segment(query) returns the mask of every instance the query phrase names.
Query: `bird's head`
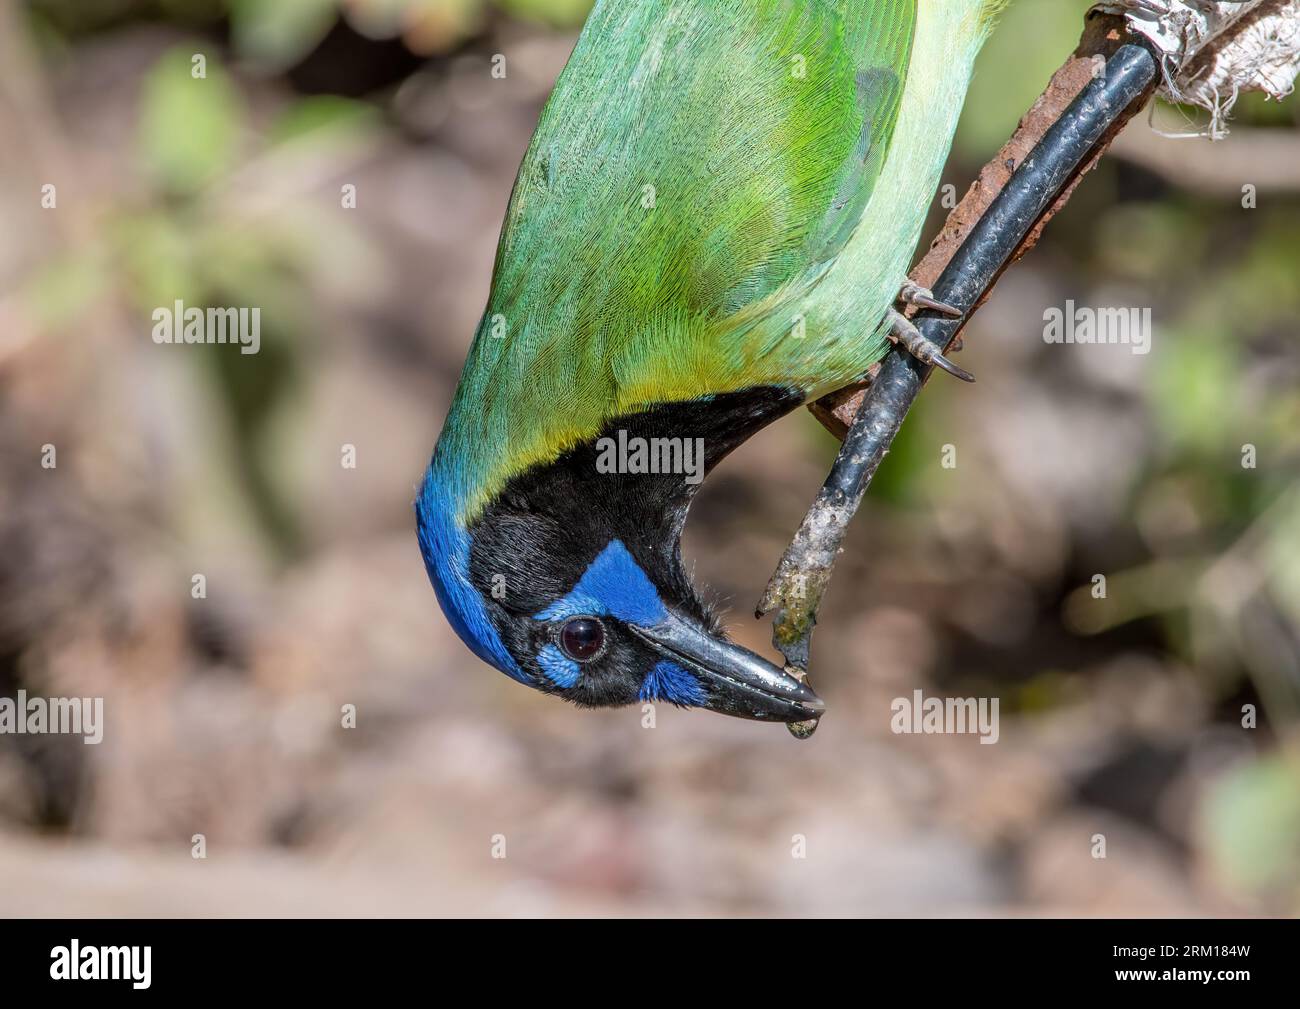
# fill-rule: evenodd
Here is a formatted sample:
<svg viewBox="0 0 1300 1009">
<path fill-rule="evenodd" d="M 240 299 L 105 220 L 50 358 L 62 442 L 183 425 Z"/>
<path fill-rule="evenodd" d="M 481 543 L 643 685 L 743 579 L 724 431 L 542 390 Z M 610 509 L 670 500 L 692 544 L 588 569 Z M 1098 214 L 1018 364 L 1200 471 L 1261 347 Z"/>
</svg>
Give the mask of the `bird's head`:
<svg viewBox="0 0 1300 1009">
<path fill-rule="evenodd" d="M 466 525 L 460 521 L 448 492 L 450 460 L 435 456 L 416 504 L 420 540 L 427 567 L 443 609 L 459 636 L 482 658 L 519 681 L 589 708 L 659 701 L 754 719 L 793 722 L 819 718 L 824 706 L 814 692 L 779 667 L 726 639 L 713 612 L 701 601 L 683 568 L 678 541 L 691 495 L 706 471 L 747 432 L 726 424 L 726 404 L 714 401 L 702 416 L 715 441 L 679 439 L 678 472 L 649 472 L 626 454 L 670 431 L 693 430 L 678 408 L 667 418 L 659 411 L 622 418 L 598 437 L 511 479 Z"/>
</svg>

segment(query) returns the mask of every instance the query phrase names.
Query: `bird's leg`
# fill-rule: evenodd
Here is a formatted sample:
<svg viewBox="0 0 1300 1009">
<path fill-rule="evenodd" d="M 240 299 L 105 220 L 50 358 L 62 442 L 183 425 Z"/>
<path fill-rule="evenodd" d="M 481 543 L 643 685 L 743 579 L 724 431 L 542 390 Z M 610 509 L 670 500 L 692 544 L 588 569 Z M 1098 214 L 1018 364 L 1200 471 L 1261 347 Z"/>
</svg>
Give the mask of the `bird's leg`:
<svg viewBox="0 0 1300 1009">
<path fill-rule="evenodd" d="M 967 382 L 975 382 L 974 376 L 947 359 L 938 346 L 931 342 L 908 318 L 898 311 L 890 309 L 887 316 L 890 339 L 905 349 L 923 364 L 935 366 L 954 376 Z"/>
</svg>

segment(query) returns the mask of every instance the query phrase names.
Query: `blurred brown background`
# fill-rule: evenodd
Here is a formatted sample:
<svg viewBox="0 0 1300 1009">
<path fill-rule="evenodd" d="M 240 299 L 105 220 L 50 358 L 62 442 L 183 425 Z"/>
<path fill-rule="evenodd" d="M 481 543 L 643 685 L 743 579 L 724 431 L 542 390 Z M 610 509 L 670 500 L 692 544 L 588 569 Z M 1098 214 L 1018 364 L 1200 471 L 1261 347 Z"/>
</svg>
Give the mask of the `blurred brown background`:
<svg viewBox="0 0 1300 1009">
<path fill-rule="evenodd" d="M 879 475 L 840 567 L 815 645 L 814 679 L 831 710 L 813 741 L 798 743 L 777 727 L 661 708 L 650 730 L 637 709 L 584 713 L 522 688 L 475 660 L 448 629 L 423 572 L 410 507 L 486 294 L 497 233 L 518 161 L 587 6 L 581 0 L 37 0 L 0 6 L 0 693 L 105 697 L 105 741 L 94 747 L 68 736 L 0 736 L 0 914 L 1294 914 L 1300 911 L 1300 451 L 1300 150 L 1295 103 L 1242 98 L 1227 142 L 1163 139 L 1142 117 L 971 325 L 961 362 L 980 383 L 933 382 Z M 747 615 L 831 460 L 836 444 L 803 412 L 747 444 L 704 488 L 686 533 L 699 578 L 730 605 L 736 638 L 764 650 L 769 629 Z M 946 179 L 960 195 L 1073 45 L 1086 2 L 1017 0 L 982 58 Z M 154 344 L 150 312 L 174 303 L 261 307 L 261 351 Z M 929 695 L 1000 697 L 1000 740 L 892 734 L 889 703 L 919 687 Z M 1043 311 L 1066 302 L 1153 308 L 1153 350 L 1044 344 Z M 1159 107 L 1156 126 L 1187 133 L 1192 113 Z M 1258 728 L 1242 728 L 1243 705 L 1257 706 Z M 356 209 L 341 207 L 342 186 L 356 185 Z"/>
</svg>

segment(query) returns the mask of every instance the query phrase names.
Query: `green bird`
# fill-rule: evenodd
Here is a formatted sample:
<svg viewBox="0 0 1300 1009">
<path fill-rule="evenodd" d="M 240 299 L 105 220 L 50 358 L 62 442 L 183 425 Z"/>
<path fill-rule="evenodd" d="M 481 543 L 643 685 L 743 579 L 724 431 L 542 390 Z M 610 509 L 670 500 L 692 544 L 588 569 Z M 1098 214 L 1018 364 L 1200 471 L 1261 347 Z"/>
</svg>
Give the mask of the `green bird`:
<svg viewBox="0 0 1300 1009">
<path fill-rule="evenodd" d="M 659 701 L 786 723 L 820 717 L 824 704 L 805 683 L 729 640 L 682 567 L 679 535 L 699 481 L 736 445 L 799 405 L 859 380 L 895 340 L 956 373 L 893 307 L 900 298 L 944 311 L 927 293 L 904 283 L 946 157 L 976 58 L 1002 0 L 597 0 L 541 118 L 518 175 L 501 235 L 489 300 L 415 505 L 420 547 L 441 607 L 457 633 L 479 657 L 522 683 L 588 707 Z"/>
</svg>

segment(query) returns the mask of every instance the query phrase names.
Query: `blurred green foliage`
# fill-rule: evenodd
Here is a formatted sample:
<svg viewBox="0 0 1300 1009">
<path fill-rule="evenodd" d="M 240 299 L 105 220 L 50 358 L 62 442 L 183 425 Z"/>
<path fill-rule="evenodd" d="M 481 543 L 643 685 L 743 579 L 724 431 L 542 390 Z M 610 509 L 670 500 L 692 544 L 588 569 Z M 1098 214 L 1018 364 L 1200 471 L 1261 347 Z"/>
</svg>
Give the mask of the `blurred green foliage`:
<svg viewBox="0 0 1300 1009">
<path fill-rule="evenodd" d="M 232 41 L 236 51 L 262 66 L 283 66 L 303 55 L 322 39 L 337 21 L 338 9 L 336 0 L 232 0 L 230 13 Z"/>
<path fill-rule="evenodd" d="M 1276 914 L 1300 914 L 1300 792 L 1295 785 L 1300 778 L 1300 766 L 1293 755 L 1272 758 L 1240 767 L 1220 782 L 1201 811 L 1200 829 L 1217 871 L 1232 890 L 1249 893 Z"/>
<path fill-rule="evenodd" d="M 31 313 L 50 327 L 68 326 L 101 296 L 114 291 L 130 312 L 147 320 L 155 308 L 181 300 L 188 306 L 257 305 L 263 309 L 264 339 L 256 359 L 207 347 L 189 358 L 209 379 L 229 421 L 233 449 L 228 480 L 244 489 L 255 516 L 261 519 L 275 554 L 287 560 L 301 548 L 299 524 L 278 499 L 276 464 L 265 457 L 266 432 L 296 390 L 305 333 L 315 330 L 316 292 L 323 284 L 344 292 L 379 270 L 360 235 L 339 212 L 337 196 L 323 205 L 305 193 L 280 191 L 283 176 L 295 164 L 329 164 L 351 150 L 368 148 L 377 113 L 373 106 L 336 96 L 311 96 L 292 99 L 269 121 L 252 128 L 239 86 L 213 46 L 184 43 L 166 52 L 145 74 L 140 91 L 134 148 L 138 155 L 140 196 L 106 208 L 94 241 L 74 248 L 36 269 L 24 293 Z"/>
<path fill-rule="evenodd" d="M 140 147 L 144 165 L 152 180 L 166 192 L 192 195 L 206 182 L 227 172 L 240 159 L 240 131 L 242 112 L 238 92 L 223 67 L 215 61 L 208 68 L 206 55 L 175 49 L 157 63 L 144 80 L 139 123 Z M 204 61 L 202 78 L 194 75 L 197 60 Z"/>
<path fill-rule="evenodd" d="M 593 0 L 93 0 L 29 0 L 31 13 L 45 37 L 71 36 L 96 31 L 131 21 L 162 20 L 192 28 L 218 26 L 228 21 L 232 50 L 242 60 L 267 72 L 283 71 L 310 52 L 342 19 L 359 33 L 375 39 L 402 38 L 416 53 L 443 53 L 487 26 L 497 13 L 556 27 L 571 27 L 581 24 Z"/>
</svg>

